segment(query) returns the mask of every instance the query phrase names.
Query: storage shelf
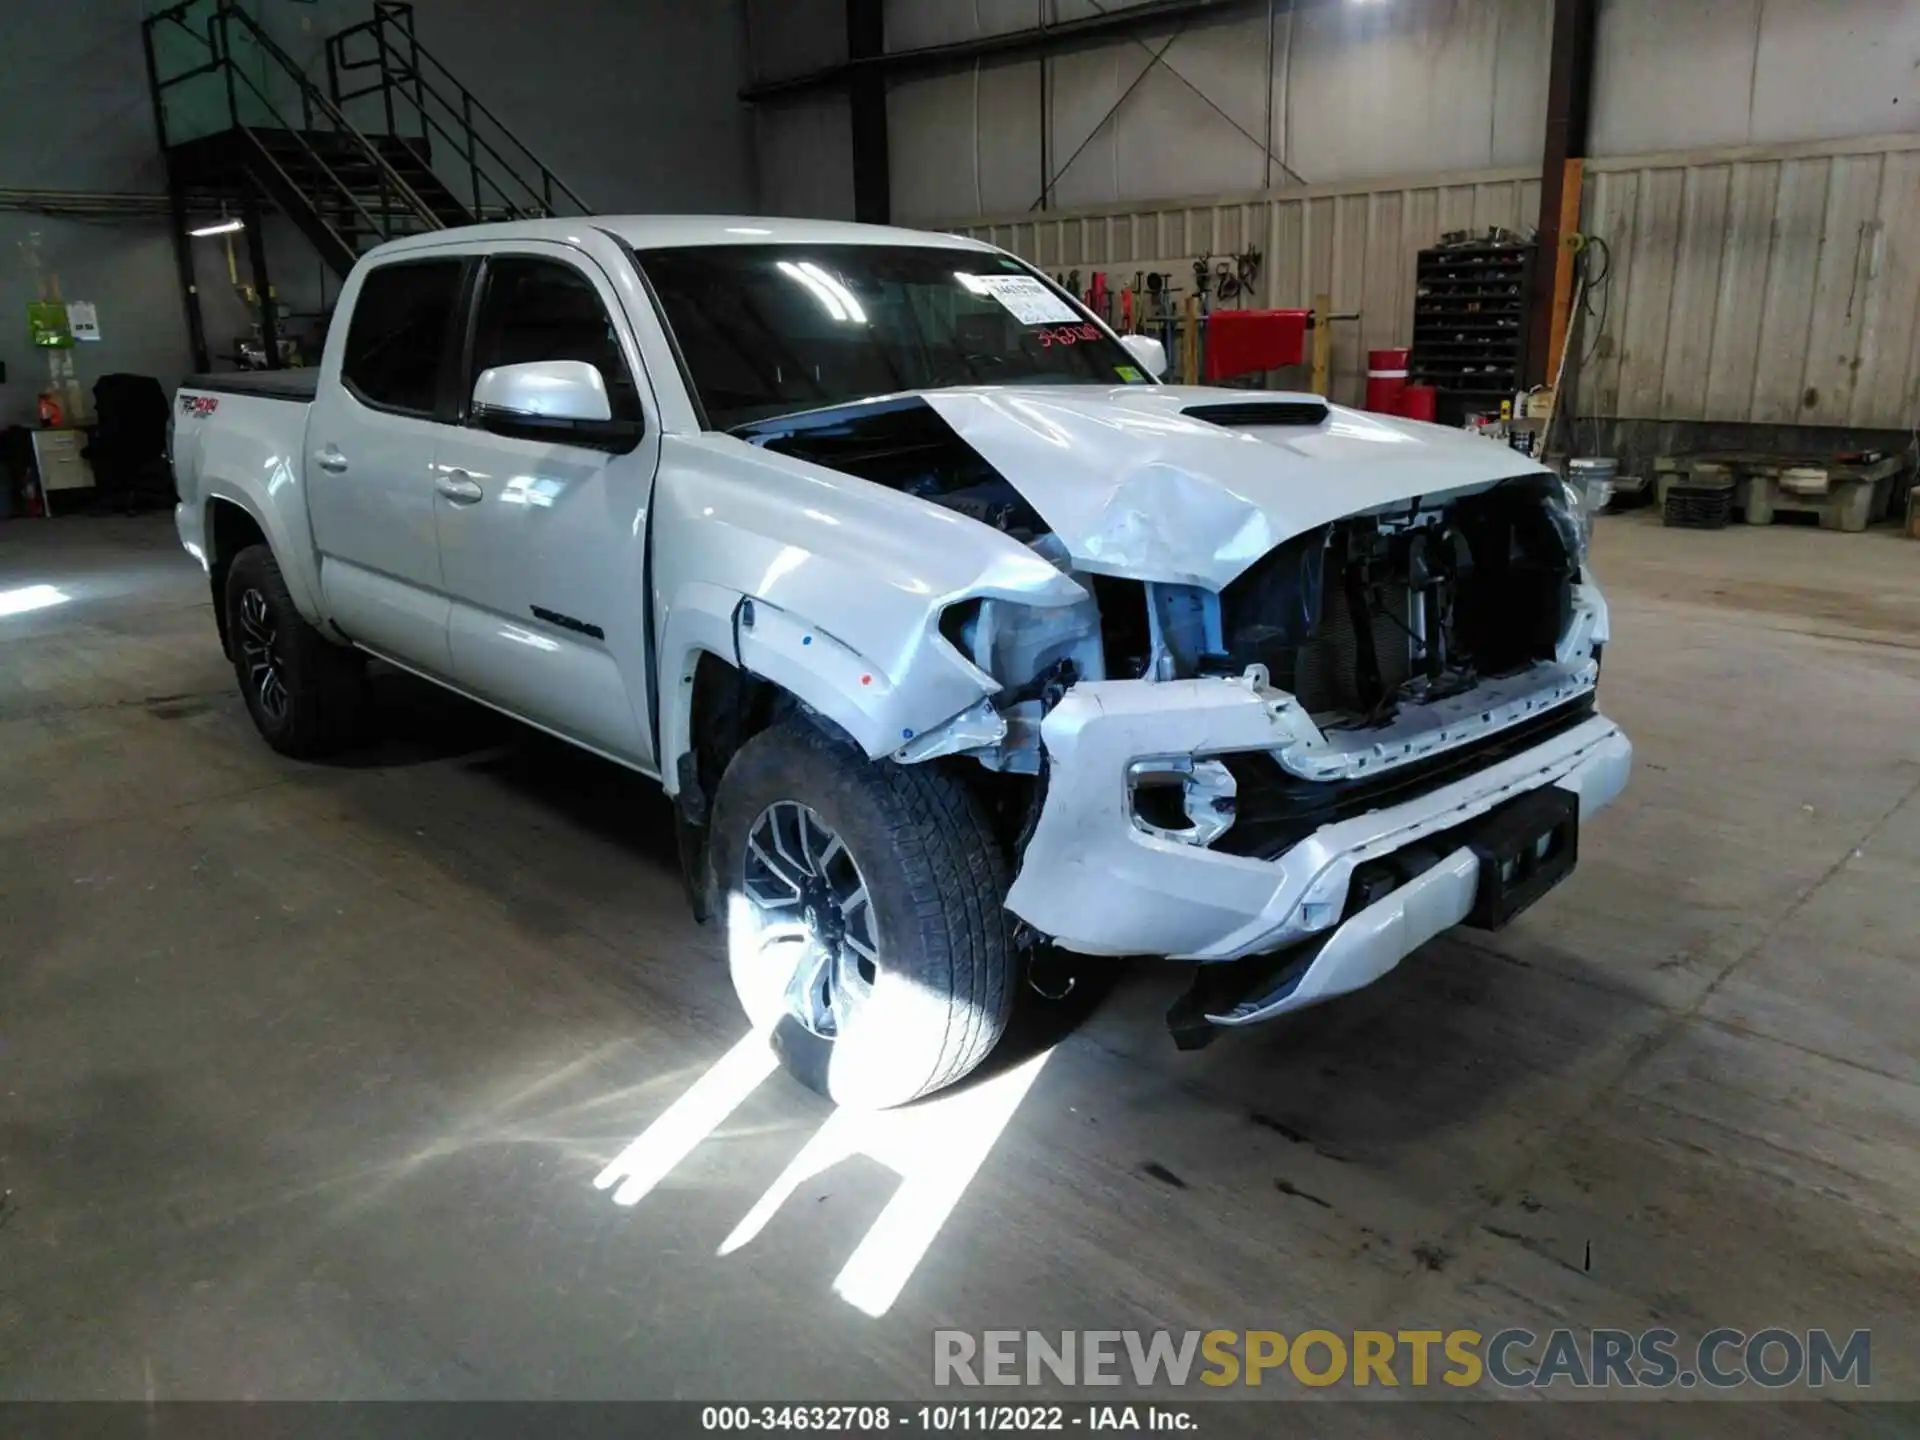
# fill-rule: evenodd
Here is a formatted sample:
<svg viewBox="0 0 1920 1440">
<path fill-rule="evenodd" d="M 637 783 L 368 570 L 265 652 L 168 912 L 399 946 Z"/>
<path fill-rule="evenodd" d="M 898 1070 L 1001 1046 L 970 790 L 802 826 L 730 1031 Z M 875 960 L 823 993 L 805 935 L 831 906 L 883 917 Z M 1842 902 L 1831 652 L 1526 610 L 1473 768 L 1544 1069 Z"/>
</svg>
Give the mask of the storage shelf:
<svg viewBox="0 0 1920 1440">
<path fill-rule="evenodd" d="M 1408 372 L 1413 383 L 1432 385 L 1439 393 L 1439 417 L 1443 423 L 1460 423 L 1466 415 L 1483 410 L 1492 397 L 1513 395 L 1525 376 L 1527 299 L 1535 257 L 1535 247 L 1481 244 L 1422 251 L 1417 261 L 1413 345 Z"/>
</svg>

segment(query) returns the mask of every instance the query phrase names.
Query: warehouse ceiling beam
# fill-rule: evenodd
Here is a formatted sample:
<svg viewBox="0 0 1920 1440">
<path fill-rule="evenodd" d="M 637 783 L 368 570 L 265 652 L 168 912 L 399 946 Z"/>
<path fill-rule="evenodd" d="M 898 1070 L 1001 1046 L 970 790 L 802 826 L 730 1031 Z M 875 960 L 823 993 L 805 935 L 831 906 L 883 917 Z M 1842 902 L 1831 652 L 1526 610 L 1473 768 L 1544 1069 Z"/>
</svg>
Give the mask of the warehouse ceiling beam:
<svg viewBox="0 0 1920 1440">
<path fill-rule="evenodd" d="M 1574 255 L 1571 247 L 1578 224 L 1581 176 L 1589 139 L 1597 0 L 1554 0 L 1537 253 L 1528 315 L 1527 380 L 1530 386 L 1550 382 L 1559 369 L 1555 343 L 1564 344 Z"/>
<path fill-rule="evenodd" d="M 872 75 L 883 78 L 963 69 L 980 60 L 1021 58 L 1050 54 L 1096 41 L 1117 38 L 1195 18 L 1263 9 L 1266 0 L 1149 0 L 1137 5 L 1071 20 L 939 45 L 897 50 L 877 55 L 858 57 L 790 77 L 762 81 L 740 90 L 740 99 L 752 103 L 852 84 L 858 76 Z"/>
</svg>

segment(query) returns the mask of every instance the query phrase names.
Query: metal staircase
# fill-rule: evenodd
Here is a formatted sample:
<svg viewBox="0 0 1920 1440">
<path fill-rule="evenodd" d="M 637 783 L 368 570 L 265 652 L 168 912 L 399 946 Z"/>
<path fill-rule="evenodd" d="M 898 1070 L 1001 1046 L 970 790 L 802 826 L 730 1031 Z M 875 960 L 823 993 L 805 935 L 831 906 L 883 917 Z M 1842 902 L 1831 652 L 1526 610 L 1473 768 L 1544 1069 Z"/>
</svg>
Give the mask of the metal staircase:
<svg viewBox="0 0 1920 1440">
<path fill-rule="evenodd" d="M 483 221 L 587 213 L 586 204 L 415 38 L 411 4 L 375 0 L 370 18 L 326 38 L 324 87 L 238 0 L 184 0 L 145 18 L 143 36 L 159 140 L 166 162 L 176 228 L 177 254 L 197 363 L 205 370 L 208 359 L 185 228 L 188 211 L 237 209 L 246 221 L 255 277 L 264 295 L 265 254 L 257 220 L 263 203 L 285 213 L 330 268 L 343 278 L 363 252 L 389 239 Z M 260 306 L 264 352 L 276 364 L 273 305 Z"/>
</svg>

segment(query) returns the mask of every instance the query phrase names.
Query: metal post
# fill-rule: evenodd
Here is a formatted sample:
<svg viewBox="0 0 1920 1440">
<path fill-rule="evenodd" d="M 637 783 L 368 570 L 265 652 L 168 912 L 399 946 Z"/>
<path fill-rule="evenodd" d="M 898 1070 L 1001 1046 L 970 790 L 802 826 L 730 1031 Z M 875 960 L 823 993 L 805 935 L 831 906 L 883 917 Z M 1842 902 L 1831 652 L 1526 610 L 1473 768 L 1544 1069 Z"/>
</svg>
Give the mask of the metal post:
<svg viewBox="0 0 1920 1440">
<path fill-rule="evenodd" d="M 1549 80 L 1537 246 L 1529 298 L 1526 379 L 1530 386 L 1548 381 L 1556 272 L 1563 263 L 1571 265 L 1572 256 L 1563 246 L 1562 215 L 1569 159 L 1584 159 L 1588 141 L 1597 0 L 1554 0 Z"/>
<path fill-rule="evenodd" d="M 145 60 L 158 142 L 165 162 L 170 209 L 171 237 L 189 344 L 196 371 L 205 372 L 211 368 L 200 306 L 183 189 L 179 181 L 168 141 L 166 119 L 153 42 L 153 20 L 143 23 Z"/>
<path fill-rule="evenodd" d="M 1273 164 L 1273 96 L 1275 60 L 1275 0 L 1268 0 L 1267 13 L 1265 81 L 1265 121 L 1262 145 L 1264 160 L 1264 188 L 1271 189 Z"/>
<path fill-rule="evenodd" d="M 1054 178 L 1052 168 L 1050 111 L 1048 85 L 1050 70 L 1046 53 L 1042 51 L 1037 69 L 1039 108 L 1038 121 L 1042 189 L 1036 208 L 1046 210 Z M 1047 27 L 1047 0 L 1038 0 L 1037 9 L 1038 29 L 1043 35 Z"/>
<path fill-rule="evenodd" d="M 381 77 L 382 95 L 387 135 L 394 135 L 398 133 L 395 122 L 392 73 L 389 65 L 385 31 L 386 17 L 384 9 L 376 5 L 373 19 L 375 40 Z"/>
<path fill-rule="evenodd" d="M 420 136 L 424 144 L 428 139 L 424 84 L 418 44 L 415 36 L 413 6 L 409 4 L 396 4 L 389 7 L 400 18 L 397 24 L 408 38 L 408 58 L 412 71 L 414 86 L 414 101 L 420 121 Z"/>
<path fill-rule="evenodd" d="M 461 88 L 466 155 L 469 168 L 473 200 L 473 213 L 476 220 L 484 220 L 481 205 L 480 172 L 477 162 L 471 93 Z"/>
<path fill-rule="evenodd" d="M 1321 293 L 1314 296 L 1311 386 L 1313 392 L 1324 397 L 1329 397 L 1332 359 L 1332 298 L 1330 294 Z"/>
<path fill-rule="evenodd" d="M 164 104 L 161 95 L 153 37 L 154 21 L 150 19 L 143 22 L 142 31 L 145 64 L 156 127 L 156 136 L 163 156 L 169 149 Z"/>
<path fill-rule="evenodd" d="M 215 59 L 222 65 L 229 107 L 230 125 L 237 129 L 241 123 L 238 109 L 234 67 L 230 41 L 230 14 L 224 0 L 209 26 L 210 36 L 217 31 L 219 43 L 214 47 Z"/>
<path fill-rule="evenodd" d="M 275 370 L 283 368 L 278 347 L 278 324 L 266 260 L 266 251 L 260 206 L 250 193 L 244 205 L 243 215 L 248 241 L 249 260 L 259 310 L 261 338 L 266 357 L 266 369 Z"/>
<path fill-rule="evenodd" d="M 890 186 L 886 81 L 881 75 L 869 70 L 855 72 L 849 91 L 855 220 L 883 224 L 890 222 Z M 846 0 L 846 31 L 850 59 L 878 59 L 885 54 L 883 0 Z"/>
</svg>

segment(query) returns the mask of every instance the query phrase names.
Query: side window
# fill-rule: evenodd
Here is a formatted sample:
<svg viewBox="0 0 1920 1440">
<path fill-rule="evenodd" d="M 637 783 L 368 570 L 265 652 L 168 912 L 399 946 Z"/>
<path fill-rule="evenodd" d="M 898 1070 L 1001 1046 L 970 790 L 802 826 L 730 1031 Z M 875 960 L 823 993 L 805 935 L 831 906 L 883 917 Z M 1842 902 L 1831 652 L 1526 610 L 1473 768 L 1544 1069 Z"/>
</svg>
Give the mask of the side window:
<svg viewBox="0 0 1920 1440">
<path fill-rule="evenodd" d="M 629 371 L 608 312 L 592 283 L 571 265 L 548 259 L 504 256 L 489 261 L 484 293 L 476 325 L 468 389 L 483 371 L 497 366 L 545 360 L 580 360 L 597 366 L 606 384 L 614 420 L 639 422 L 642 416 L 636 385 Z"/>
<path fill-rule="evenodd" d="M 359 399 L 377 407 L 426 416 L 434 413 L 442 362 L 457 306 L 464 262 L 450 259 L 385 265 L 365 276 L 352 311 L 342 367 L 342 380 Z"/>
</svg>

